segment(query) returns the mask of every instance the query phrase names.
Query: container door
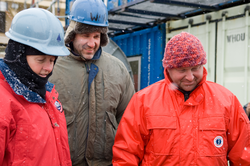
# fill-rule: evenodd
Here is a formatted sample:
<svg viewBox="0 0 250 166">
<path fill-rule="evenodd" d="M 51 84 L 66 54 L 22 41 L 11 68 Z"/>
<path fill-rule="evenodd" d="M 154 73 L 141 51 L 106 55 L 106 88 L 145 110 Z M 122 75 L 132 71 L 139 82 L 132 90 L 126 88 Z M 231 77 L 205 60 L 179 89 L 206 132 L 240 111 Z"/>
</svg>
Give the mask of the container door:
<svg viewBox="0 0 250 166">
<path fill-rule="evenodd" d="M 250 76 L 249 53 L 249 23 L 250 21 L 247 13 L 247 16 L 234 19 L 229 19 L 223 18 L 222 21 L 218 23 L 218 34 L 217 38 L 218 42 L 217 57 L 217 71 L 216 76 L 217 82 L 225 87 L 235 94 L 240 101 L 242 105 L 246 104 L 250 98 L 249 81 Z M 244 13 L 244 10 L 240 11 Z M 230 13 L 230 10 L 227 12 Z"/>
</svg>

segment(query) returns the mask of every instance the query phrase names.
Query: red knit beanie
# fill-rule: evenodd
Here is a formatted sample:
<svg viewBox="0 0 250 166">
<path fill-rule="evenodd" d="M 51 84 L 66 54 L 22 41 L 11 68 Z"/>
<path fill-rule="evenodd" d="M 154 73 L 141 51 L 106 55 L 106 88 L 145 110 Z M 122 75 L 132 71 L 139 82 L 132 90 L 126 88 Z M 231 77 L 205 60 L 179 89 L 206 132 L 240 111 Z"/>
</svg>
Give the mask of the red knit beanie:
<svg viewBox="0 0 250 166">
<path fill-rule="evenodd" d="M 171 38 L 171 39 L 167 44 L 165 48 L 165 51 L 163 61 L 163 67 L 168 69 L 184 67 L 189 67 L 206 64 L 207 60 L 206 58 L 206 54 L 201 43 L 199 39 L 193 35 L 186 32 L 183 32 L 179 34 Z"/>
</svg>

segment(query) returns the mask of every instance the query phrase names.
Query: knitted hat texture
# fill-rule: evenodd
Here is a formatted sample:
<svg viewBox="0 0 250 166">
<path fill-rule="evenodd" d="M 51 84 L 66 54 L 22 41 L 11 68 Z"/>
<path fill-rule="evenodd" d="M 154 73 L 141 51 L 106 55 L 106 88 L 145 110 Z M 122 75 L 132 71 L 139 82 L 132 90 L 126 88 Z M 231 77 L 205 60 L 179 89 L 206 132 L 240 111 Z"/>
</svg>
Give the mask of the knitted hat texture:
<svg viewBox="0 0 250 166">
<path fill-rule="evenodd" d="M 178 68 L 183 67 L 189 67 L 206 64 L 207 60 L 206 58 L 206 54 L 200 41 L 198 38 L 191 34 L 186 32 L 179 33 L 181 34 L 176 35 L 170 39 L 165 48 L 165 51 L 163 61 L 163 67 L 166 69 Z"/>
</svg>

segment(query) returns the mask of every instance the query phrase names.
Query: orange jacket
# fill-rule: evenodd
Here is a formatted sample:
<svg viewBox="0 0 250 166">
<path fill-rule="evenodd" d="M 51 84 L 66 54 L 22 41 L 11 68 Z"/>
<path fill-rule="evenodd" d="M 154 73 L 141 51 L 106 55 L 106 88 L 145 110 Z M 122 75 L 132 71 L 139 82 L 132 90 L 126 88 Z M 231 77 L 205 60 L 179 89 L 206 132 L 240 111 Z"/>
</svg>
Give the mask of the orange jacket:
<svg viewBox="0 0 250 166">
<path fill-rule="evenodd" d="M 70 151 L 69 151 L 67 130 L 66 125 L 66 121 L 59 101 L 57 100 L 58 94 L 54 88 L 54 85 L 50 83 L 47 84 L 46 101 L 35 93 L 31 91 L 13 76 L 13 73 L 4 63 L 0 62 L 0 91 L 1 95 L 0 102 L 0 166 L 7 166 L 25 165 L 30 166 L 71 166 Z"/>
<path fill-rule="evenodd" d="M 131 100 L 126 110 L 118 127 L 113 148 L 113 166 L 130 166 L 134 165 L 151 166 L 161 166 L 165 165 L 170 166 L 188 166 L 192 165 L 207 166 L 226 166 L 229 160 L 231 166 L 237 165 L 246 166 L 250 166 L 250 126 L 248 118 L 237 98 L 228 90 L 222 86 L 206 80 L 207 71 L 204 67 L 204 76 L 198 87 L 191 93 L 188 100 L 184 102 L 184 96 L 180 91 L 172 89 L 170 81 L 165 71 L 165 79 L 158 82 L 136 93 Z"/>
</svg>

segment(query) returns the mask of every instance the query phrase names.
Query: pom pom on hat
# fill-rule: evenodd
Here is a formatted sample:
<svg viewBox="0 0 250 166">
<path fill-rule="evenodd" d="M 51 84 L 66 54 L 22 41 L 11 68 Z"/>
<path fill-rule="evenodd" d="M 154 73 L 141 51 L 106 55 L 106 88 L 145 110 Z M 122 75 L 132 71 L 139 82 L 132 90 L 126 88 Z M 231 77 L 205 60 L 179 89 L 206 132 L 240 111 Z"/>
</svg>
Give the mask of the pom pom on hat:
<svg viewBox="0 0 250 166">
<path fill-rule="evenodd" d="M 163 67 L 166 69 L 178 68 L 183 67 L 189 67 L 206 64 L 207 60 L 206 58 L 206 54 L 201 43 L 199 39 L 193 35 L 186 32 L 179 33 L 181 34 L 176 35 L 170 39 L 165 48 L 165 51 L 163 61 Z"/>
</svg>

